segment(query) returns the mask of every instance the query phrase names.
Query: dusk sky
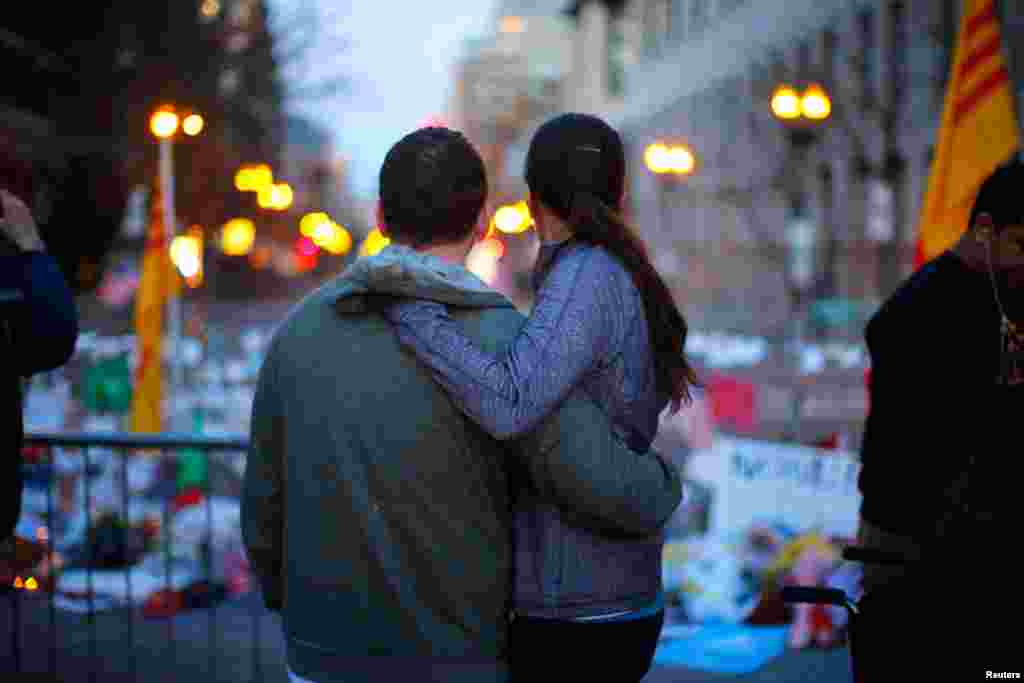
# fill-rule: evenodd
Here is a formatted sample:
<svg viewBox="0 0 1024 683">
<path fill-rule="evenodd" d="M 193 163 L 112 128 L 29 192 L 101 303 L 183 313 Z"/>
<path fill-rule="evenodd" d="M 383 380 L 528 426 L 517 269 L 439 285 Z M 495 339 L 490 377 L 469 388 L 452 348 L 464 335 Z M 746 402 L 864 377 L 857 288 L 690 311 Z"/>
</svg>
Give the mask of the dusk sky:
<svg viewBox="0 0 1024 683">
<path fill-rule="evenodd" d="M 335 18 L 335 27 L 325 31 L 325 35 L 343 35 L 350 41 L 350 49 L 338 55 L 328 44 L 317 48 L 326 55 L 326 62 L 316 65 L 326 76 L 345 72 L 352 80 L 351 93 L 323 103 L 307 102 L 294 107 L 297 111 L 326 126 L 334 136 L 336 149 L 350 160 L 352 190 L 358 197 L 375 198 L 377 173 L 388 149 L 401 137 L 414 129 L 430 115 L 443 114 L 452 83 L 452 66 L 462 54 L 465 39 L 489 33 L 496 0 L 443 0 L 427 3 L 404 0 L 308 0 L 319 4 Z M 304 0 L 272 0 L 272 5 L 284 12 Z"/>
</svg>

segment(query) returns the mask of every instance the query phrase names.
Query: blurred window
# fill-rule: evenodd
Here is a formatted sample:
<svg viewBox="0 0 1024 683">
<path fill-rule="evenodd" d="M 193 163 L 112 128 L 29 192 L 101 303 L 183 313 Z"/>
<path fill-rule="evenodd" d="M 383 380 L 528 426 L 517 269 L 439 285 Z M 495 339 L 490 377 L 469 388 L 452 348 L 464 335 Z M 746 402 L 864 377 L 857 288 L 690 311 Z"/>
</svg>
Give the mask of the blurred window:
<svg viewBox="0 0 1024 683">
<path fill-rule="evenodd" d="M 864 99 L 870 101 L 874 96 L 874 84 L 877 77 L 878 67 L 877 45 L 875 23 L 875 12 L 871 9 L 865 9 L 858 13 L 858 28 L 860 40 L 860 76 L 862 84 L 862 92 Z"/>
<path fill-rule="evenodd" d="M 707 28 L 711 20 L 711 9 L 709 0 L 690 0 L 689 10 L 690 9 L 687 25 L 689 35 L 695 36 Z"/>
<path fill-rule="evenodd" d="M 822 40 L 821 79 L 826 89 L 830 90 L 834 89 L 835 69 L 835 64 L 838 47 L 838 37 L 834 29 L 828 28 L 823 32 Z"/>
<path fill-rule="evenodd" d="M 613 18 L 610 24 L 607 45 L 607 58 L 608 62 L 606 87 L 609 95 L 613 97 L 620 97 L 624 94 L 625 84 L 626 45 L 623 21 L 621 15 Z"/>
<path fill-rule="evenodd" d="M 747 0 L 718 0 L 718 11 L 720 16 L 724 17 L 738 9 L 747 3 Z"/>
<path fill-rule="evenodd" d="M 673 31 L 673 0 L 653 0 L 646 5 L 644 21 L 645 51 L 650 55 L 663 54 L 667 40 Z"/>
<path fill-rule="evenodd" d="M 802 77 L 809 73 L 812 66 L 812 52 L 810 40 L 804 39 L 799 43 L 797 53 L 797 73 Z"/>
<path fill-rule="evenodd" d="M 908 70 L 909 48 L 909 38 L 907 34 L 906 8 L 903 2 L 893 2 L 890 6 L 891 17 L 892 47 L 892 62 L 893 76 L 895 80 L 894 87 L 899 90 L 906 86 L 906 77 Z"/>
</svg>

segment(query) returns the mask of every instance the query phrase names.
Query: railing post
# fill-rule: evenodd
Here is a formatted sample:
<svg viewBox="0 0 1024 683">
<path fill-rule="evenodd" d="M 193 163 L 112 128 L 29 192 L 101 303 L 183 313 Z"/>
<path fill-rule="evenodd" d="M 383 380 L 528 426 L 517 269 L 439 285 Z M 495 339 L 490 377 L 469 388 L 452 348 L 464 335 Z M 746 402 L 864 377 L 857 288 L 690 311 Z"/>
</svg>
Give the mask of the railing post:
<svg viewBox="0 0 1024 683">
<path fill-rule="evenodd" d="M 48 605 L 50 628 L 50 645 L 48 655 L 50 675 L 55 677 L 57 666 L 56 660 L 57 650 L 56 617 L 55 598 L 57 586 L 57 574 L 56 576 L 54 545 L 56 537 L 54 525 L 53 487 L 56 480 L 56 460 L 54 454 L 54 449 L 51 445 L 47 450 L 50 464 L 50 478 L 47 484 L 47 553 L 49 590 Z"/>
<path fill-rule="evenodd" d="M 94 568 L 98 559 L 93 508 L 94 487 L 90 475 L 93 462 L 89 448 L 110 449 L 112 457 L 109 467 L 118 469 L 105 470 L 115 484 L 119 478 L 122 491 L 121 505 L 111 501 L 124 519 L 124 532 L 120 542 L 121 554 L 127 559 L 135 548 L 131 534 L 133 509 L 129 469 L 137 450 L 150 449 L 158 452 L 161 464 L 165 466 L 176 448 L 194 448 L 201 452 L 206 462 L 206 478 L 202 486 L 206 496 L 205 520 L 207 551 L 203 558 L 206 582 L 211 588 L 208 597 L 213 598 L 214 570 L 213 547 L 216 528 L 212 500 L 215 490 L 211 467 L 213 451 L 238 452 L 243 458 L 249 446 L 244 438 L 198 438 L 184 435 L 70 434 L 28 434 L 25 443 L 47 446 L 51 474 L 46 490 L 46 562 L 48 566 L 49 652 L 50 675 L 55 675 L 58 667 L 58 641 L 56 599 L 57 581 L 57 539 L 55 489 L 57 484 L 55 447 L 73 448 L 80 452 L 84 464 L 83 501 L 86 532 L 81 557 L 86 563 L 87 616 L 89 670 L 73 672 L 95 682 L 103 669 L 97 660 L 108 652 L 98 648 L 101 623 L 96 614 Z M 135 680 L 150 679 L 148 674 L 139 675 L 140 666 L 136 654 L 135 603 L 132 566 L 129 562 L 124 577 L 128 608 L 123 633 L 128 637 L 116 655 L 119 660 L 131 656 L 130 669 Z M 167 595 L 173 604 L 175 594 L 173 513 L 174 495 L 173 490 L 163 502 L 163 560 Z M 17 674 L 25 665 L 25 645 L 45 643 L 34 636 L 30 642 L 22 634 L 22 622 L 28 613 L 23 614 L 21 591 L 14 588 L 11 592 L 13 665 Z M 250 571 L 250 615 L 252 619 L 252 676 L 255 681 L 262 681 L 261 634 L 262 605 Z M 215 680 L 220 645 L 224 644 L 217 630 L 219 620 L 216 605 L 210 604 L 208 619 L 208 672 L 203 680 Z M 171 672 L 176 664 L 175 614 L 167 615 L 167 646 L 164 668 Z"/>
<path fill-rule="evenodd" d="M 164 517 L 162 527 L 164 541 L 165 583 L 165 589 L 168 601 L 174 595 L 172 569 L 172 561 L 171 544 L 172 532 L 170 508 L 174 499 L 173 495 L 166 499 L 163 510 Z M 174 609 L 168 609 L 167 624 L 169 661 L 172 665 L 175 660 Z M 167 456 L 167 449 L 161 449 L 160 454 L 161 462 L 165 463 Z"/>
<path fill-rule="evenodd" d="M 130 536 L 129 532 L 132 528 L 130 514 L 130 493 L 128 471 L 128 448 L 120 450 L 121 456 L 122 513 L 125 523 L 124 531 L 122 535 L 123 552 L 127 558 L 131 548 L 129 544 Z M 136 679 L 136 659 L 134 647 L 134 604 L 131 573 L 132 569 L 132 563 L 127 563 L 125 570 L 127 613 L 127 647 L 128 655 L 131 659 L 131 667 L 132 677 Z"/>
</svg>

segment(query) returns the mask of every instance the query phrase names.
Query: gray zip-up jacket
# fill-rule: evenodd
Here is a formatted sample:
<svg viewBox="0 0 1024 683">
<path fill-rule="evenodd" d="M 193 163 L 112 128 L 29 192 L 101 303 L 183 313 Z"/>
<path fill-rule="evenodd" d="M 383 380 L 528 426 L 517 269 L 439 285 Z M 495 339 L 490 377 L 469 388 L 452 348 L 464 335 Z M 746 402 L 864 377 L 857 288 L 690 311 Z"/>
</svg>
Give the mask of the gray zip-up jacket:
<svg viewBox="0 0 1024 683">
<path fill-rule="evenodd" d="M 499 355 L 488 353 L 466 336 L 441 303 L 425 301 L 401 303 L 388 311 L 403 344 L 411 347 L 460 406 L 472 418 L 498 439 L 525 433 L 558 406 L 575 387 L 581 387 L 605 409 L 617 429 L 635 451 L 644 452 L 655 437 L 659 415 L 669 399 L 657 391 L 654 361 L 640 294 L 621 262 L 601 248 L 573 240 L 543 247 L 534 280 L 537 293 L 532 314 L 507 351 Z M 601 534 L 575 525 L 569 515 L 539 495 L 526 495 L 517 504 L 515 608 L 518 613 L 553 618 L 595 617 L 649 607 L 661 598 L 662 531 L 640 538 L 625 538 Z"/>
<path fill-rule="evenodd" d="M 580 390 L 522 439 L 499 442 L 463 414 L 431 377 L 429 370 L 399 343 L 380 309 L 396 296 L 423 297 L 446 304 L 467 334 L 487 352 L 501 353 L 525 321 L 509 302 L 465 269 L 394 244 L 372 258 L 361 259 L 340 276 L 310 295 L 288 316 L 275 335 L 261 369 L 253 407 L 251 447 L 245 473 L 241 515 L 243 539 L 268 607 L 281 612 L 289 666 L 298 674 L 317 683 L 407 680 L 453 683 L 499 683 L 507 680 L 507 619 L 512 590 L 512 492 L 527 479 L 548 502 L 576 514 L 580 523 L 611 533 L 644 535 L 660 527 L 680 502 L 679 474 L 655 453 L 635 454 L 615 438 L 604 412 Z"/>
</svg>

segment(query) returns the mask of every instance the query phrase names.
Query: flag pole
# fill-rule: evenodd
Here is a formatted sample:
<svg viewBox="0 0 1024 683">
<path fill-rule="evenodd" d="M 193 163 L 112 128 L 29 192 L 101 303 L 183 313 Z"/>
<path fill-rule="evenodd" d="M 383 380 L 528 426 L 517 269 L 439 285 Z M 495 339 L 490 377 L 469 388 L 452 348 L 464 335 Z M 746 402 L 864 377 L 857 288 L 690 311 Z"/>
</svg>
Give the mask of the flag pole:
<svg viewBox="0 0 1024 683">
<path fill-rule="evenodd" d="M 167 336 L 171 351 L 169 393 L 170 421 L 171 430 L 178 431 L 181 426 L 177 408 L 182 386 L 181 341 L 181 300 L 177 292 L 171 287 L 167 300 Z M 165 137 L 159 141 L 159 167 L 164 213 L 165 249 L 170 249 L 176 234 L 176 221 L 174 195 L 173 137 Z"/>
</svg>

